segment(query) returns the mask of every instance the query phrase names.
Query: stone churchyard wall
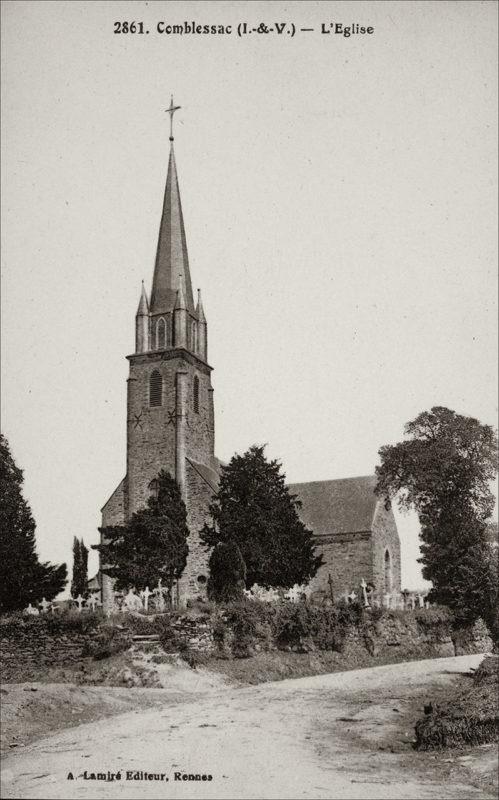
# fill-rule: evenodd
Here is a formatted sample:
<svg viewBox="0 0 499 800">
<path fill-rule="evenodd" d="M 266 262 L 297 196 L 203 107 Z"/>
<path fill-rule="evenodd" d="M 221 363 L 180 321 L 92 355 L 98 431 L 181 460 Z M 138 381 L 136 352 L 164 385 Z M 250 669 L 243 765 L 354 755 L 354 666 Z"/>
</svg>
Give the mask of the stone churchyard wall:
<svg viewBox="0 0 499 800">
<path fill-rule="evenodd" d="M 2 681 L 7 682 L 22 671 L 33 674 L 50 666 L 68 666 L 79 661 L 90 637 L 95 636 L 95 627 L 89 625 L 90 620 L 86 619 L 84 624 L 60 624 L 60 620 L 51 618 L 19 619 L 14 617 L 5 619 L 0 622 L 0 673 Z"/>
<path fill-rule="evenodd" d="M 259 601 L 247 600 L 220 608 L 208 606 L 202 616 L 167 614 L 150 617 L 134 614 L 123 614 L 114 622 L 91 612 L 58 617 L 48 614 L 35 618 L 8 617 L 0 621 L 1 650 L 0 655 L 1 676 L 4 682 L 42 679 L 48 667 L 70 667 L 86 657 L 102 658 L 125 649 L 133 642 L 136 649 L 140 649 L 140 642 L 154 638 L 166 653 L 194 654 L 206 658 L 246 658 L 266 651 L 304 653 L 330 651 L 334 657 L 330 667 L 339 670 L 402 661 L 492 651 L 492 643 L 485 625 L 480 621 L 471 628 L 454 628 L 449 610 L 435 607 L 403 611 L 378 608 L 364 610 L 357 604 L 340 609 L 323 608 L 307 603 L 266 603 Z M 119 638 L 119 647 L 113 651 L 99 650 L 99 641 L 109 643 L 110 635 L 114 642 Z"/>
<path fill-rule="evenodd" d="M 267 604 L 253 601 L 245 604 L 235 604 L 222 614 L 214 626 L 214 639 L 220 656 L 227 658 L 244 658 L 261 652 L 278 650 L 299 653 L 309 653 L 331 651 L 335 654 L 334 669 L 348 669 L 382 663 L 450 656 L 491 651 L 493 644 L 485 624 L 480 620 L 469 628 L 456 627 L 451 612 L 445 608 L 434 607 L 403 610 L 380 608 L 362 609 L 358 603 L 341 607 L 319 607 L 306 603 L 285 603 Z"/>
</svg>

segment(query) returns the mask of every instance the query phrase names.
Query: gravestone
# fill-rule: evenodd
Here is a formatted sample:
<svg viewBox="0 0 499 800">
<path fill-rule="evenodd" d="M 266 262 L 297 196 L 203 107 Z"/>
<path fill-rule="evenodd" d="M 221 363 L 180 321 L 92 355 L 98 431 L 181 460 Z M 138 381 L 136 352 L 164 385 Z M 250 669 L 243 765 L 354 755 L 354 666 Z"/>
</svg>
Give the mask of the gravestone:
<svg viewBox="0 0 499 800">
<path fill-rule="evenodd" d="M 135 610 L 135 611 L 142 610 L 142 602 L 139 596 L 130 588 L 127 594 L 124 599 L 124 605 L 126 609 L 130 611 Z"/>
<path fill-rule="evenodd" d="M 164 597 L 165 589 L 163 588 L 161 579 L 159 578 L 157 587 L 155 587 L 153 591 L 155 607 L 157 611 L 162 612 L 165 610 L 165 602 Z"/>
<path fill-rule="evenodd" d="M 102 605 L 102 604 L 98 595 L 98 594 L 93 593 L 95 594 L 91 594 L 87 601 L 87 606 L 90 607 L 93 612 L 94 612 L 96 607 Z"/>
<path fill-rule="evenodd" d="M 78 612 L 81 613 L 84 602 L 85 604 L 85 599 L 83 598 L 81 594 L 79 594 L 78 597 L 74 598 L 74 602 L 77 604 L 78 608 Z"/>
<path fill-rule="evenodd" d="M 39 604 L 43 613 L 47 613 L 51 606 L 51 603 L 45 599 L 45 597 L 44 596 L 42 600 Z"/>
<path fill-rule="evenodd" d="M 363 599 L 364 607 L 367 608 L 369 607 L 369 602 L 367 592 L 367 584 L 364 578 L 363 577 L 360 583 Z"/>
<path fill-rule="evenodd" d="M 149 598 L 152 593 L 149 589 L 147 585 L 146 588 L 140 592 L 140 596 L 143 602 L 143 606 L 145 611 L 148 611 L 148 606 Z"/>
</svg>

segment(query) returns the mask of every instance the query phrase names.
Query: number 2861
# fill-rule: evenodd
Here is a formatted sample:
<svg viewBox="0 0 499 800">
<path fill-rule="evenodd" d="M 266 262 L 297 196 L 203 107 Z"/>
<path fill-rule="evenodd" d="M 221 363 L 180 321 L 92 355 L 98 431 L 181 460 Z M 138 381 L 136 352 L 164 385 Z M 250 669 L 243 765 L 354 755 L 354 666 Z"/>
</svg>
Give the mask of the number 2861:
<svg viewBox="0 0 499 800">
<path fill-rule="evenodd" d="M 136 34 L 134 33 L 143 34 L 144 32 L 144 23 L 140 22 L 116 21 L 114 24 L 114 34 L 128 34 L 126 33 Z"/>
</svg>

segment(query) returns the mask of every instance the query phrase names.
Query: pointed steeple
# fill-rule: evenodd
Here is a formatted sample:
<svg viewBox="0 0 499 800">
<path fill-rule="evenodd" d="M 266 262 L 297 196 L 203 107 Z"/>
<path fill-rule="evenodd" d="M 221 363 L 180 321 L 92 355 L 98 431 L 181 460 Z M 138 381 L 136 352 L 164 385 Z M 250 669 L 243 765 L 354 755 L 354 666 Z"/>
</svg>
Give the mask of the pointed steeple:
<svg viewBox="0 0 499 800">
<path fill-rule="evenodd" d="M 135 320 L 136 343 L 135 348 L 136 353 L 141 353 L 149 351 L 149 306 L 143 280 L 141 294 Z"/>
<path fill-rule="evenodd" d="M 206 319 L 202 303 L 201 294 L 201 290 L 197 288 L 197 294 L 198 296 L 196 310 L 196 315 L 200 323 L 205 323 Z"/>
<path fill-rule="evenodd" d="M 151 298 L 151 314 L 161 313 L 173 310 L 176 299 L 176 293 L 179 287 L 179 275 L 182 277 L 185 289 L 186 308 L 190 311 L 194 311 L 193 297 L 184 225 L 173 145 L 172 142 L 170 153 L 167 177 L 157 250 Z"/>
<path fill-rule="evenodd" d="M 201 290 L 198 288 L 198 298 L 196 310 L 196 314 L 198 319 L 197 331 L 198 331 L 197 341 L 198 345 L 197 350 L 198 353 L 204 361 L 207 361 L 207 324 L 201 297 Z"/>
<path fill-rule="evenodd" d="M 137 316 L 146 315 L 149 313 L 149 304 L 144 284 L 144 281 L 142 281 L 142 285 L 141 294 L 137 311 Z"/>
</svg>

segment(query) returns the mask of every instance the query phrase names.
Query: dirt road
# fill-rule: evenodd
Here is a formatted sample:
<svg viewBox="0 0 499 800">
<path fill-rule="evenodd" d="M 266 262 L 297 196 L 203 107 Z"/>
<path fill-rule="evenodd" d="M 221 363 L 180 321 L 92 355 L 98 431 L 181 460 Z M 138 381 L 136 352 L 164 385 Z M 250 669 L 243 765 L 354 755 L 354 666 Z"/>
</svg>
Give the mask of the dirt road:
<svg viewBox="0 0 499 800">
<path fill-rule="evenodd" d="M 455 674 L 477 666 L 482 656 L 461 657 L 407 663 L 265 684 L 254 687 L 217 690 L 191 702 L 127 713 L 57 733 L 6 757 L 2 770 L 3 798 L 215 798 L 298 798 L 373 799 L 438 797 L 459 800 L 494 796 L 467 772 L 455 757 L 446 759 L 412 751 L 414 699 L 455 679 Z M 204 780 L 183 780 L 183 774 L 213 776 Z M 103 780 L 110 773 L 120 773 L 121 779 Z M 485 757 L 490 759 L 491 749 L 484 748 Z"/>
</svg>

